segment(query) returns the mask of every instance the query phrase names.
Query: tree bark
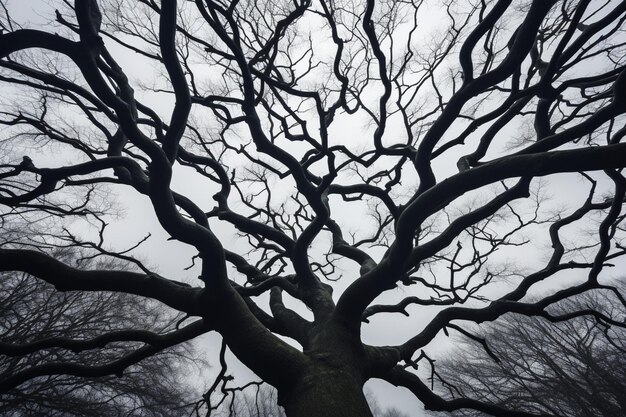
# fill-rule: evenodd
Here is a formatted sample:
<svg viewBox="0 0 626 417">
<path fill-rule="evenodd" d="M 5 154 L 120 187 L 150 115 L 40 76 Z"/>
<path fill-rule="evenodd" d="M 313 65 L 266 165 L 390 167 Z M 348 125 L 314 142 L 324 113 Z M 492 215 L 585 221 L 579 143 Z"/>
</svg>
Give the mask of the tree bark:
<svg viewBox="0 0 626 417">
<path fill-rule="evenodd" d="M 302 376 L 294 387 L 286 388 L 288 394 L 284 395 L 284 389 L 279 391 L 279 401 L 284 408 L 288 417 L 373 417 L 363 393 L 363 384 L 359 377 L 346 369 L 338 368 L 331 365 L 316 365 Z"/>
<path fill-rule="evenodd" d="M 290 387 L 279 387 L 279 403 L 284 407 L 288 417 L 373 417 L 363 392 L 363 385 L 366 379 L 365 354 L 358 334 L 353 334 L 334 320 L 329 321 L 310 330 L 309 339 L 309 348 L 304 352 L 308 358 L 308 364 L 301 374 Z"/>
</svg>

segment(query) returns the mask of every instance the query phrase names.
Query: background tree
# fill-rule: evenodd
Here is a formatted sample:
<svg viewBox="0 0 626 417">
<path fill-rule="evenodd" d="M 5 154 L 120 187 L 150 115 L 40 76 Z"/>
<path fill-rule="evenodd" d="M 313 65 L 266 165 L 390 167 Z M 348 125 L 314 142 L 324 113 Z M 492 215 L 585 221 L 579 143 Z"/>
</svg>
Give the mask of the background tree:
<svg viewBox="0 0 626 417">
<path fill-rule="evenodd" d="M 623 394 L 626 389 L 626 329 L 624 325 L 624 310 L 613 308 L 620 305 L 609 292 L 601 291 L 585 294 L 558 304 L 550 309 L 551 317 L 529 317 L 506 315 L 501 322 L 487 327 L 481 334 L 489 348 L 489 354 L 475 345 L 465 345 L 461 352 L 456 352 L 453 360 L 438 361 L 439 373 L 452 395 L 469 395 L 500 405 L 506 405 L 514 409 L 576 417 L 611 416 L 623 416 L 626 412 L 626 404 Z M 610 320 L 598 320 L 592 315 L 567 319 L 571 313 L 583 310 L 601 311 Z M 481 414 L 468 411 L 456 411 L 453 415 L 466 416 Z"/>
<path fill-rule="evenodd" d="M 0 366 L 0 378 L 7 379 L 13 375 L 43 368 L 54 370 L 61 363 L 72 363 L 75 375 L 57 374 L 35 376 L 18 387 L 0 396 L 0 413 L 5 416 L 166 416 L 189 414 L 196 400 L 191 380 L 185 381 L 185 370 L 190 369 L 192 352 L 188 344 L 181 344 L 149 355 L 136 365 L 123 369 L 123 375 L 83 376 L 80 372 L 132 357 L 138 342 L 125 342 L 130 328 L 141 329 L 146 335 L 150 331 L 166 332 L 172 330 L 176 322 L 162 314 L 162 309 L 154 302 L 137 303 L 135 298 L 122 293 L 88 292 L 59 292 L 47 283 L 22 273 L 7 272 L 0 275 L 0 327 L 2 334 L 0 353 L 4 356 Z M 58 259 L 71 264 L 79 257 L 58 250 L 54 255 Z M 116 266 L 109 263 L 84 262 L 91 267 L 112 269 Z"/>
<path fill-rule="evenodd" d="M 0 79 L 3 83 L 2 144 L 5 151 L 0 168 L 0 205 L 4 227 L 19 219 L 46 223 L 46 233 L 12 233 L 0 246 L 0 271 L 24 272 L 50 284 L 58 291 L 117 292 L 156 301 L 188 318 L 172 331 L 126 329 L 124 336 L 108 331 L 99 336 L 110 342 L 136 342 L 133 352 L 104 364 L 79 364 L 67 357 L 17 370 L 0 381 L 0 392 L 14 393 L 34 378 L 116 376 L 155 353 L 213 331 L 221 335 L 220 370 L 194 411 L 214 411 L 218 394 L 235 390 L 226 361 L 231 354 L 276 390 L 288 416 L 371 416 L 363 391 L 364 382 L 376 378 L 409 390 L 430 410 L 472 409 L 500 416 L 530 415 L 475 398 L 449 398 L 427 381 L 437 373 L 431 354 L 449 328 L 480 343 L 469 324 L 496 321 L 506 313 L 545 317 L 553 304 L 593 289 L 619 290 L 604 283 L 623 254 L 626 135 L 625 3 L 563 0 L 446 2 L 365 0 L 361 1 L 86 0 L 58 2 L 56 12 L 36 3 L 39 16 L 49 13 L 53 20 L 27 26 L 4 1 L 0 23 Z M 88 256 L 125 260 L 125 270 L 69 264 L 52 249 L 78 247 Z M 410 318 L 393 326 L 404 333 L 383 341 L 372 337 L 375 326 L 389 329 L 381 315 L 403 313 Z M 165 248 L 174 248 L 191 263 L 182 267 Z M 123 211 L 142 215 L 121 229 Z M 526 297 L 547 287 L 554 289 L 539 299 Z M 569 315 L 600 314 L 584 308 Z"/>
</svg>

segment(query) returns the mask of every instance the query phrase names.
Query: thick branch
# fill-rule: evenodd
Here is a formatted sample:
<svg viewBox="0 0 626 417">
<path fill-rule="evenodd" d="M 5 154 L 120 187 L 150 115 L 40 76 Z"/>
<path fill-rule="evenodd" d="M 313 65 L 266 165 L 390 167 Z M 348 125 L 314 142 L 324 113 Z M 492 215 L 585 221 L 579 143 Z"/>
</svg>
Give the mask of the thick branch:
<svg viewBox="0 0 626 417">
<path fill-rule="evenodd" d="M 202 315 L 203 309 L 196 300 L 202 290 L 157 276 L 126 271 L 106 270 L 80 270 L 69 266 L 43 253 L 30 250 L 12 249 L 0 249 L 0 271 L 20 271 L 30 274 L 51 284 L 61 291 L 74 291 L 78 290 L 91 291 L 111 291 L 128 293 L 155 299 L 177 310 L 193 315 Z"/>
</svg>

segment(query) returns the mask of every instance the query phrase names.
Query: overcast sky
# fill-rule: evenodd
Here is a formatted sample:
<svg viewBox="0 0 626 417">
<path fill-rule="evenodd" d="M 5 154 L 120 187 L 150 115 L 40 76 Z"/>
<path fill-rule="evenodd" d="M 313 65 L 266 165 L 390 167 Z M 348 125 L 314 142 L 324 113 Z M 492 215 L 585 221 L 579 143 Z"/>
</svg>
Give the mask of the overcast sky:
<svg viewBox="0 0 626 417">
<path fill-rule="evenodd" d="M 146 197 L 123 188 L 116 188 L 114 192 L 120 213 L 107 232 L 107 238 L 121 248 L 129 246 L 151 232 L 152 236 L 136 253 L 146 259 L 166 277 L 197 284 L 198 269 L 185 270 L 195 252 L 190 247 L 183 244 L 167 240 L 167 236 L 160 226 Z M 438 310 L 434 308 L 426 309 L 414 306 L 408 309 L 413 313 L 410 318 L 402 315 L 383 315 L 373 318 L 370 324 L 364 326 L 363 338 L 366 343 L 377 345 L 400 343 L 419 331 Z M 549 177 L 545 183 L 545 194 L 550 197 L 548 207 L 562 207 L 574 203 L 584 196 L 587 185 L 572 175 Z M 394 406 L 414 417 L 424 416 L 420 402 L 406 390 L 393 387 L 386 383 L 374 380 L 367 383 L 366 388 L 372 390 L 383 406 Z M 55 7 L 62 7 L 51 0 L 47 6 L 44 0 L 11 0 L 6 3 L 14 18 L 26 26 L 40 26 L 48 22 Z M 188 168 L 177 167 L 172 185 L 174 189 L 189 197 L 200 206 L 210 206 L 212 193 L 208 191 L 201 177 Z M 138 56 L 111 45 L 111 49 L 120 63 L 137 86 L 140 81 L 146 82 L 146 75 L 156 76 L 158 72 L 143 59 Z M 522 251 L 503 252 L 503 261 L 515 261 L 529 269 L 542 263 L 542 252 L 547 242 L 545 235 L 531 235 L 532 242 Z M 332 212 L 335 217 L 355 228 L 367 220 L 358 215 L 360 209 L 349 205 L 341 211 Z M 368 132 L 369 126 L 354 126 L 353 122 L 342 122 L 341 118 L 331 133 L 337 137 L 348 137 L 356 131 Z M 240 241 L 230 227 L 215 223 L 214 228 L 222 238 L 226 247 L 236 249 Z M 32 154 L 37 166 L 55 166 L 67 156 L 62 153 L 50 154 L 46 149 L 46 153 Z M 211 335 L 200 339 L 211 354 L 209 359 L 214 366 L 209 372 L 215 373 L 218 369 L 216 352 L 219 348 L 218 337 Z M 439 177 L 443 178 L 456 172 L 455 159 L 438 162 Z M 447 352 L 452 344 L 443 335 L 430 345 L 429 353 Z M 171 105 L 171 98 L 163 95 L 157 100 L 150 94 L 150 104 L 166 114 Z M 409 293 L 410 289 L 397 289 L 380 298 L 384 301 L 396 302 Z M 341 262 L 345 277 L 356 274 L 357 269 L 348 262 Z M 437 19 L 424 17 L 423 29 L 428 32 L 436 27 Z M 348 283 L 348 279 L 335 283 L 337 296 Z M 244 379 L 253 377 L 247 370 L 239 369 L 236 373 Z M 510 127 L 502 133 L 514 136 L 518 134 L 517 128 Z M 311 317 L 305 308 L 292 304 L 303 316 Z M 546 284 L 547 288 L 554 288 L 554 282 Z M 144 94 L 137 88 L 138 95 Z M 277 189 L 284 185 L 277 183 Z M 482 189 L 478 194 L 486 192 Z"/>
</svg>

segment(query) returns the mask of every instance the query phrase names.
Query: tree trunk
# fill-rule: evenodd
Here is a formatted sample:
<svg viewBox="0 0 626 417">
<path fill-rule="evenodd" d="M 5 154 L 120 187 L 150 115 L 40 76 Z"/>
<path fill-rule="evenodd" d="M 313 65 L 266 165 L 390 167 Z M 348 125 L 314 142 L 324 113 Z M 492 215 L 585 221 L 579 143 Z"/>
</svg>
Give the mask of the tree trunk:
<svg viewBox="0 0 626 417">
<path fill-rule="evenodd" d="M 333 320 L 328 321 L 310 330 L 308 344 L 305 354 L 308 358 L 308 362 L 301 374 L 290 386 L 279 388 L 279 401 L 284 408 L 288 417 L 373 417 L 363 393 L 363 385 L 365 381 L 365 357 L 359 334 L 352 334 L 343 326 Z"/>
<path fill-rule="evenodd" d="M 284 408 L 288 417 L 373 417 L 363 393 L 363 385 L 359 377 L 347 370 L 329 365 L 314 365 L 294 386 L 279 390 L 279 401 Z"/>
</svg>

